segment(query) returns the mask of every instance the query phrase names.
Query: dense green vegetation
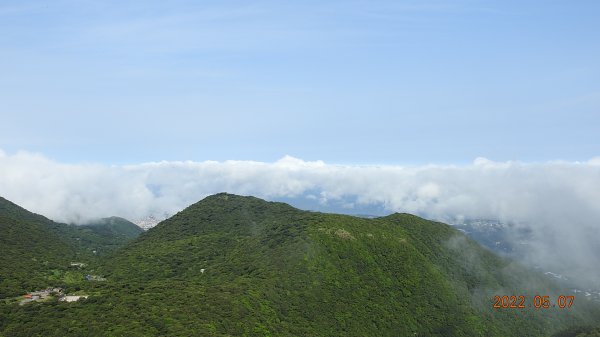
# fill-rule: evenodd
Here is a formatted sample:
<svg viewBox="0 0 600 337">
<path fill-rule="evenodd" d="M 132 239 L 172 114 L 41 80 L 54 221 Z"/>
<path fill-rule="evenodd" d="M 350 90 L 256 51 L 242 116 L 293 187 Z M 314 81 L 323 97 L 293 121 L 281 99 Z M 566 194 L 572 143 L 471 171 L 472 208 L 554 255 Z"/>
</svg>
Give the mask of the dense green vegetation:
<svg viewBox="0 0 600 337">
<path fill-rule="evenodd" d="M 27 289 L 33 289 L 48 285 L 47 279 L 49 275 L 48 270 L 64 267 L 68 264 L 69 260 L 74 258 L 74 252 L 71 247 L 46 228 L 29 222 L 20 222 L 0 215 L 0 248 L 1 253 L 0 264 L 0 298 L 19 295 Z"/>
<path fill-rule="evenodd" d="M 575 327 L 569 328 L 554 335 L 551 337 L 600 337 L 600 326 L 598 327 Z"/>
<path fill-rule="evenodd" d="M 125 219 L 117 218 L 102 219 L 84 226 L 69 225 L 55 222 L 44 217 L 30 212 L 5 199 L 0 197 L 0 299 L 20 295 L 26 292 L 50 286 L 66 286 L 76 283 L 79 278 L 82 282 L 84 272 L 70 267 L 70 262 L 80 262 L 93 266 L 97 260 L 96 256 L 111 252 L 138 236 L 143 231 L 138 227 Z"/>
<path fill-rule="evenodd" d="M 125 219 L 118 217 L 111 217 L 101 219 L 79 226 L 75 227 L 77 235 L 79 239 L 79 244 L 83 247 L 89 249 L 96 250 L 96 254 L 105 254 L 123 246 L 128 242 L 140 235 L 144 231 L 140 227 Z"/>
<path fill-rule="evenodd" d="M 592 323 L 600 317 L 598 307 L 581 299 L 572 309 L 492 309 L 494 295 L 556 295 L 562 292 L 544 276 L 533 273 L 484 249 L 452 227 L 406 214 L 396 214 L 374 219 L 301 211 L 282 203 L 266 202 L 257 198 L 220 194 L 202 200 L 155 227 L 114 253 L 103 256 L 95 268 L 96 272 L 107 277 L 107 282 L 85 282 L 72 286 L 92 296 L 88 300 L 72 303 L 47 302 L 24 305 L 0 305 L 0 335 L 7 336 L 549 336 L 572 325 Z"/>
</svg>

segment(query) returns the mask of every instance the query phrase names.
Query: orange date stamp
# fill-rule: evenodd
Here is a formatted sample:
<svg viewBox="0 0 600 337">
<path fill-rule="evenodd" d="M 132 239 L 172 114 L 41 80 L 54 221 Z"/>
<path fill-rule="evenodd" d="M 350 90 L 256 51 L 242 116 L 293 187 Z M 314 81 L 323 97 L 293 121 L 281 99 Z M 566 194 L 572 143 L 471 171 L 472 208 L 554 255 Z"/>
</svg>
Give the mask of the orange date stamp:
<svg viewBox="0 0 600 337">
<path fill-rule="evenodd" d="M 561 295 L 553 299 L 548 295 L 537 295 L 532 298 L 521 295 L 515 295 L 507 296 L 509 295 L 500 296 L 496 295 L 492 300 L 494 309 L 523 309 L 527 308 L 544 309 L 554 308 L 567 309 L 572 307 L 576 296 L 568 295 Z"/>
</svg>

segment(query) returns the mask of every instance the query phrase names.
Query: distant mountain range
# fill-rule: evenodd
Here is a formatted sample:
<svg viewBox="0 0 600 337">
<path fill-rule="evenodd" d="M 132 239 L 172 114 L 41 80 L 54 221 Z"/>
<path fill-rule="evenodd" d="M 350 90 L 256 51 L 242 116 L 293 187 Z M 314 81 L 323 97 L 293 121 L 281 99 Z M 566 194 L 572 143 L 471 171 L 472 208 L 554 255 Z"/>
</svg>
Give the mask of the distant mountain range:
<svg viewBox="0 0 600 337">
<path fill-rule="evenodd" d="M 0 336 L 387 336 L 549 336 L 556 332 L 569 337 L 577 325 L 596 324 L 600 318 L 600 307 L 594 302 L 579 298 L 571 309 L 534 309 L 534 295 L 549 296 L 553 303 L 568 291 L 542 273 L 533 271 L 483 248 L 455 227 L 406 214 L 367 218 L 303 211 L 280 202 L 269 202 L 256 198 L 222 193 L 205 198 L 143 233 L 133 224 L 123 219 L 109 218 L 80 227 L 56 223 L 0 198 L 0 299 Z M 62 302 L 52 298 L 23 304 L 18 296 L 47 287 L 58 287 L 77 302 Z M 494 296 L 524 295 L 526 307 L 519 309 L 494 309 Z"/>
<path fill-rule="evenodd" d="M 526 255 L 528 248 L 532 240 L 532 230 L 526 227 L 515 227 L 514 225 L 496 220 L 484 219 L 469 219 L 451 224 L 457 229 L 461 231 L 482 245 L 497 254 L 504 256 L 518 259 Z"/>
</svg>

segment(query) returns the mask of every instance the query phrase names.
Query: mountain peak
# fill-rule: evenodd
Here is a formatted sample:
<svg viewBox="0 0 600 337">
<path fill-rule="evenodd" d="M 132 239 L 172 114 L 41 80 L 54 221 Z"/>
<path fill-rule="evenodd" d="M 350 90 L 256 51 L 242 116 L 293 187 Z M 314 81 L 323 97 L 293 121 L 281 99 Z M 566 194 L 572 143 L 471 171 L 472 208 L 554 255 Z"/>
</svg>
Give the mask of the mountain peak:
<svg viewBox="0 0 600 337">
<path fill-rule="evenodd" d="M 236 228 L 243 224 L 253 224 L 273 215 L 290 214 L 296 214 L 301 211 L 287 204 L 279 202 L 272 202 L 251 196 L 244 196 L 227 193 L 219 193 L 207 197 L 189 206 L 172 217 L 158 224 L 155 228 L 163 228 L 174 235 L 178 236 L 177 231 L 190 234 L 191 232 L 196 233 L 217 230 L 222 230 L 229 227 Z"/>
<path fill-rule="evenodd" d="M 245 196 L 222 192 L 208 196 L 185 209 L 180 213 L 199 208 L 209 211 L 218 209 L 219 211 L 228 210 L 233 211 L 242 209 L 246 211 L 254 210 L 257 211 L 263 211 L 267 210 L 274 211 L 277 209 L 294 210 L 298 211 L 299 210 L 285 203 L 268 201 L 252 196 Z"/>
<path fill-rule="evenodd" d="M 216 194 L 210 195 L 199 201 L 199 203 L 203 202 L 214 201 L 226 201 L 233 202 L 254 201 L 261 201 L 266 203 L 267 201 L 253 196 L 249 196 L 239 195 L 225 192 L 221 192 Z"/>
</svg>

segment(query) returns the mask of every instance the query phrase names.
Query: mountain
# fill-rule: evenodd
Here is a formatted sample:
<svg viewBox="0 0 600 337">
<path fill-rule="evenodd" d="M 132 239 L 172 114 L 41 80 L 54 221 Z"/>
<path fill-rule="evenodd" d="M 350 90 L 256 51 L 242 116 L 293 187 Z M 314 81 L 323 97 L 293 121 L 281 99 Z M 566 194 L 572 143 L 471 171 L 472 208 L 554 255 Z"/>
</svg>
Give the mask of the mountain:
<svg viewBox="0 0 600 337">
<path fill-rule="evenodd" d="M 596 271 L 600 254 L 600 246 L 598 242 L 599 232 L 594 229 L 586 229 L 586 239 L 579 241 L 580 249 L 593 247 L 592 251 L 588 251 L 585 258 L 576 259 L 557 243 L 561 239 L 551 230 L 539 225 L 535 228 L 531 224 L 504 222 L 482 219 L 468 219 L 456 223 L 452 226 L 461 231 L 484 247 L 499 255 L 519 261 L 527 267 L 544 273 L 547 277 L 552 278 L 564 288 L 568 288 L 586 298 L 600 303 L 600 274 Z M 544 246 L 553 248 L 541 250 Z"/>
<path fill-rule="evenodd" d="M 32 289 L 48 285 L 48 278 L 52 270 L 67 266 L 70 260 L 75 260 L 77 256 L 77 250 L 73 245 L 59 235 L 58 229 L 61 225 L 39 215 L 31 213 L 7 200 L 0 197 L 0 298 L 19 295 L 28 289 Z"/>
<path fill-rule="evenodd" d="M 532 237 L 532 229 L 525 227 L 517 227 L 510 223 L 505 223 L 496 220 L 480 219 L 469 219 L 453 224 L 453 227 L 463 232 L 480 244 L 495 253 L 502 256 L 510 257 L 514 259 L 520 259 L 524 258 L 531 244 L 534 240 Z"/>
<path fill-rule="evenodd" d="M 554 304 L 560 294 L 568 295 L 567 290 L 560 289 L 544 275 L 528 271 L 512 261 L 496 256 L 450 226 L 403 213 L 373 219 L 302 211 L 285 204 L 228 194 L 218 194 L 204 199 L 144 233 L 121 249 L 103 258 L 98 270 L 108 281 L 83 283 L 80 288 L 91 296 L 85 301 L 68 304 L 53 302 L 28 305 L 0 305 L 0 336 L 13 336 L 349 336 L 547 336 L 573 325 L 592 323 L 600 317 L 600 312 L 593 302 L 578 297 L 572 309 L 533 309 L 535 295 L 549 296 Z M 493 309 L 495 295 L 525 295 L 526 309 Z M 24 324 L 33 320 L 37 324 Z"/>
<path fill-rule="evenodd" d="M 84 226 L 69 225 L 55 222 L 40 215 L 31 212 L 5 199 L 0 197 L 0 283 L 0 298 L 20 295 L 28 291 L 54 285 L 65 286 L 70 283 L 76 283 L 77 278 L 83 280 L 83 274 L 72 270 L 71 263 L 76 262 L 88 264 L 96 260 L 95 255 L 102 255 L 113 251 L 139 235 L 143 230 L 123 218 L 110 218 L 102 219 Z"/>
<path fill-rule="evenodd" d="M 84 233 L 86 235 L 81 235 L 88 241 L 87 245 L 91 247 L 95 245 L 103 248 L 104 251 L 111 251 L 116 249 L 140 235 L 144 230 L 132 222 L 119 217 L 110 217 L 108 218 L 102 218 L 77 227 L 80 233 Z"/>
</svg>

